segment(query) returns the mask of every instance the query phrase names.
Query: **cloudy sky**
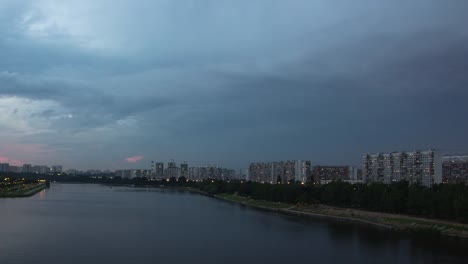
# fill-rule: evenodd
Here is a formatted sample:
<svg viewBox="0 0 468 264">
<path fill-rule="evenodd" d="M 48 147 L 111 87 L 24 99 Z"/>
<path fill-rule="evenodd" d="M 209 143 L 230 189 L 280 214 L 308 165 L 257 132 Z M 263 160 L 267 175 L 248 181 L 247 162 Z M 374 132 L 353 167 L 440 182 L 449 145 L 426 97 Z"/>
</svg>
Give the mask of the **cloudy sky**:
<svg viewBox="0 0 468 264">
<path fill-rule="evenodd" d="M 168 161 L 172 159 L 198 165 L 213 164 L 234 168 L 245 168 L 250 161 L 309 159 L 315 164 L 342 164 L 359 165 L 363 153 L 372 152 L 436 148 L 453 153 L 468 153 L 468 21 L 466 0 L 377 1 L 319 0 L 138 0 L 0 0 L 0 162 L 44 164 L 62 164 L 67 168 L 147 168 L 152 160 Z"/>
</svg>

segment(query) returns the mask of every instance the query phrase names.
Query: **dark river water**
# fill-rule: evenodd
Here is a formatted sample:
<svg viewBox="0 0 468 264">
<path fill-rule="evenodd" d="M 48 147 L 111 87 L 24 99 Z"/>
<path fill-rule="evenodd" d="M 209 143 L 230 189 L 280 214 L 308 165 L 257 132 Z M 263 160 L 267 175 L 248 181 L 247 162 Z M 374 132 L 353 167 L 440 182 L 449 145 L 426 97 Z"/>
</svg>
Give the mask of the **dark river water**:
<svg viewBox="0 0 468 264">
<path fill-rule="evenodd" d="M 78 184 L 52 184 L 51 188 L 43 191 L 30 198 L 0 199 L 0 264 L 18 263 L 53 264 L 82 263 L 142 263 L 340 263 L 468 263 L 468 244 L 453 240 L 411 236 L 348 223 L 339 223 L 322 220 L 303 219 L 265 212 L 191 193 L 171 190 L 145 189 Z"/>
</svg>

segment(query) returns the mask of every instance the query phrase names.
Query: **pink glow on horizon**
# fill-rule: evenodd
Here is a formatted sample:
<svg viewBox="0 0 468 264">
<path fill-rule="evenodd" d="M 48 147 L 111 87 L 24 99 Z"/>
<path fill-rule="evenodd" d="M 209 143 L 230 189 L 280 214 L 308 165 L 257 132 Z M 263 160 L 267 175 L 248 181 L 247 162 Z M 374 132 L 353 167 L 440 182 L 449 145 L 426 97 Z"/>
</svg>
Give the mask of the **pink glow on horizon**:
<svg viewBox="0 0 468 264">
<path fill-rule="evenodd" d="M 44 144 L 28 143 L 0 143 L 0 163 L 8 163 L 13 166 L 21 166 L 22 164 L 35 162 L 40 163 L 46 163 L 46 161 L 49 157 L 48 148 L 47 150 L 48 145 Z M 21 159 L 11 158 L 13 157 L 18 157 Z"/>
<path fill-rule="evenodd" d="M 24 163 L 23 162 L 18 160 L 9 158 L 4 156 L 0 156 L 0 163 L 8 163 L 13 166 L 20 166 Z"/>
<path fill-rule="evenodd" d="M 26 153 L 33 153 L 42 152 L 45 147 L 47 147 L 47 145 L 43 144 L 7 144 L 5 147 L 5 149 L 11 152 Z"/>
<path fill-rule="evenodd" d="M 135 163 L 143 159 L 145 157 L 142 155 L 138 155 L 136 156 L 131 157 L 124 159 L 128 162 L 131 163 Z"/>
</svg>

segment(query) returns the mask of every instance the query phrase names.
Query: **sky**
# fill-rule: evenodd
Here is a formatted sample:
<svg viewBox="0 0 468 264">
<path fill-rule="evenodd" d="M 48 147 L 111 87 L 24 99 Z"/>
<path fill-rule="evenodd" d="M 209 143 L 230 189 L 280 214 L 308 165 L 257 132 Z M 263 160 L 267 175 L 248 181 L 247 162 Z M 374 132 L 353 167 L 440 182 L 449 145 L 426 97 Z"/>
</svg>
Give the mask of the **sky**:
<svg viewBox="0 0 468 264">
<path fill-rule="evenodd" d="M 138 0 L 0 0 L 0 162 L 43 164 L 62 164 L 65 168 L 90 169 L 149 168 L 151 161 L 186 161 L 191 165 L 216 165 L 237 169 L 246 168 L 250 162 L 301 159 L 324 165 L 360 165 L 363 154 L 367 153 L 435 148 L 449 153 L 468 153 L 468 15 L 468 0 L 375 1 L 321 0 Z"/>
</svg>

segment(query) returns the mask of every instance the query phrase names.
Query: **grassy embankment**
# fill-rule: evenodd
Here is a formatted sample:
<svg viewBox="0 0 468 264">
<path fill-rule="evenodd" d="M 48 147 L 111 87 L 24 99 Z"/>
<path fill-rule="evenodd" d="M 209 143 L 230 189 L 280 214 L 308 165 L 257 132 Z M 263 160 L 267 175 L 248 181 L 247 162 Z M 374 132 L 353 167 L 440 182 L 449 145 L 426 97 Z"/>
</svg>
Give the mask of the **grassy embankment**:
<svg viewBox="0 0 468 264">
<path fill-rule="evenodd" d="M 6 198 L 25 197 L 29 197 L 41 191 L 47 187 L 45 183 L 40 183 L 36 184 L 30 184 L 26 186 L 22 186 L 19 188 L 11 188 L 14 190 L 5 189 L 7 190 L 1 190 L 0 193 L 0 198 Z"/>
<path fill-rule="evenodd" d="M 316 217 L 358 222 L 383 228 L 408 232 L 435 235 L 443 235 L 468 239 L 468 225 L 459 223 L 432 219 L 421 218 L 403 215 L 374 212 L 352 209 L 334 207 L 323 205 L 298 205 L 256 200 L 250 198 L 228 194 L 220 194 L 214 197 L 229 201 L 240 203 L 249 206 L 270 210 L 287 214 L 310 217 Z"/>
<path fill-rule="evenodd" d="M 290 208 L 295 206 L 293 205 L 283 203 L 273 202 L 253 199 L 241 196 L 234 195 L 228 194 L 218 194 L 220 195 L 215 195 L 215 197 L 234 202 L 240 203 L 246 205 L 253 206 L 266 209 L 285 209 Z"/>
</svg>

